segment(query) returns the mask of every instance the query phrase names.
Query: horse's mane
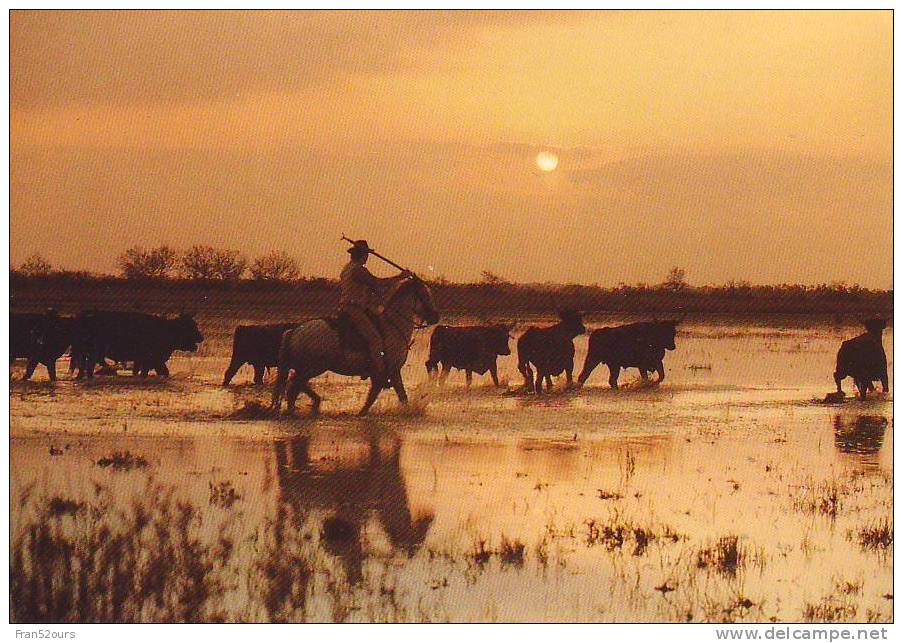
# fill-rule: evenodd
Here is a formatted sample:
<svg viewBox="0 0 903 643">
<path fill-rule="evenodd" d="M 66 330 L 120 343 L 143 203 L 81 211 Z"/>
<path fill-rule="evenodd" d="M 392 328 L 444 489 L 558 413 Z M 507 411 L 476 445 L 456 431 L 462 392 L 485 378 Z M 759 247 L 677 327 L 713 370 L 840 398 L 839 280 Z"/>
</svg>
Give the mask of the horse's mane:
<svg viewBox="0 0 903 643">
<path fill-rule="evenodd" d="M 422 287 L 426 288 L 426 285 L 420 280 L 416 278 L 401 280 L 387 293 L 385 300 L 385 305 L 387 306 L 394 302 L 394 300 L 411 289 L 417 287 Z"/>
</svg>

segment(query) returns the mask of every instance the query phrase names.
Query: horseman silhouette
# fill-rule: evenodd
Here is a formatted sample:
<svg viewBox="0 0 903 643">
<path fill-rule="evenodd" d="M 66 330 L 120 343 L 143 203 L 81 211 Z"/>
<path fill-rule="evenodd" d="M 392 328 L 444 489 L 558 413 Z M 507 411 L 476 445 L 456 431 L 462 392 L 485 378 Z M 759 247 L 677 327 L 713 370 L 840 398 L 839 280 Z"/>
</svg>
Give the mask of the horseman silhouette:
<svg viewBox="0 0 903 643">
<path fill-rule="evenodd" d="M 303 391 L 313 401 L 312 412 L 318 413 L 321 397 L 310 387 L 309 380 L 327 371 L 370 379 L 370 390 L 360 414 L 366 414 L 383 388 L 391 384 L 403 405 L 408 402 L 401 375 L 401 368 L 406 362 L 416 320 L 435 325 L 439 318 L 429 288 L 410 271 L 402 268 L 371 249 L 365 240 L 357 240 L 348 250 L 351 257 L 340 276 L 341 293 L 339 317 L 312 320 L 286 332 L 282 338 L 278 361 L 278 375 L 273 394 L 272 409 L 279 411 L 284 393 L 289 413 L 293 412 L 298 394 Z M 371 253 L 401 270 L 399 275 L 383 279 L 375 277 L 364 265 Z M 380 291 L 387 287 L 389 292 L 381 296 Z M 289 381 L 289 372 L 294 370 L 294 377 Z"/>
</svg>

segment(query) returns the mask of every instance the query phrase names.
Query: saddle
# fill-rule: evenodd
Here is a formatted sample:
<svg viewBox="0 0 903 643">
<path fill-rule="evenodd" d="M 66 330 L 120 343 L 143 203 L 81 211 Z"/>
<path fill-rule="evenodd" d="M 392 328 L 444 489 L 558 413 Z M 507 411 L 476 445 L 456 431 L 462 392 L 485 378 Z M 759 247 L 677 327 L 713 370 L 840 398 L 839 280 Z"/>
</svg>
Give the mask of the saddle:
<svg viewBox="0 0 903 643">
<path fill-rule="evenodd" d="M 324 319 L 330 328 L 334 329 L 338 334 L 343 348 L 351 352 L 367 352 L 367 343 L 357 330 L 350 318 L 345 313 L 341 312 L 337 316 L 325 317 Z M 370 311 L 366 311 L 367 316 L 382 336 L 382 326 L 377 315 Z"/>
</svg>

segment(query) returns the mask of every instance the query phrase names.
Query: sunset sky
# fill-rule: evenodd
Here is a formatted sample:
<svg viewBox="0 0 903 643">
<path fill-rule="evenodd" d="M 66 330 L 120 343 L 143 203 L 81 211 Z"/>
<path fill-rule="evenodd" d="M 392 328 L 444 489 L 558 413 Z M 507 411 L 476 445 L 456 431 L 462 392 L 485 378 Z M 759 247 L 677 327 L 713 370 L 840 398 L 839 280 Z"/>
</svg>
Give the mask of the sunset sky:
<svg viewBox="0 0 903 643">
<path fill-rule="evenodd" d="M 662 281 L 671 266 L 681 265 L 694 285 L 746 279 L 755 283 L 843 281 L 890 288 L 892 280 L 892 12 L 288 12 L 15 12 L 11 16 L 11 260 L 15 265 L 36 251 L 62 267 L 113 273 L 116 255 L 130 245 L 205 243 L 239 249 L 251 257 L 279 248 L 293 254 L 305 274 L 334 275 L 347 257 L 340 235 L 368 238 L 371 245 L 426 275 L 473 281 L 486 269 L 511 280 L 613 284 Z M 535 158 L 545 150 L 559 157 L 554 171 L 540 171 Z"/>
</svg>

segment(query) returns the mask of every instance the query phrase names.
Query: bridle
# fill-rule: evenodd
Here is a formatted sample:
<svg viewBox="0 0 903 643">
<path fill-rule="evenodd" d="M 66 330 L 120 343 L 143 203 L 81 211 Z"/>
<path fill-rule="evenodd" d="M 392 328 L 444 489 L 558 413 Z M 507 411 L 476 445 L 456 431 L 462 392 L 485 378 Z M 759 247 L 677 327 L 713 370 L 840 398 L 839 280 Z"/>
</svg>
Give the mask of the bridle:
<svg viewBox="0 0 903 643">
<path fill-rule="evenodd" d="M 415 342 L 415 332 L 428 328 L 430 324 L 423 322 L 418 323 L 417 318 L 421 316 L 418 313 L 414 312 L 408 321 L 412 324 L 412 331 L 411 338 L 407 345 L 408 351 L 412 348 Z M 386 315 L 385 308 L 382 315 L 380 315 L 380 320 L 385 322 L 395 330 L 400 338 L 404 338 L 405 333 L 399 324 L 392 320 L 390 315 Z M 397 315 L 402 316 L 398 313 L 391 313 Z"/>
</svg>

